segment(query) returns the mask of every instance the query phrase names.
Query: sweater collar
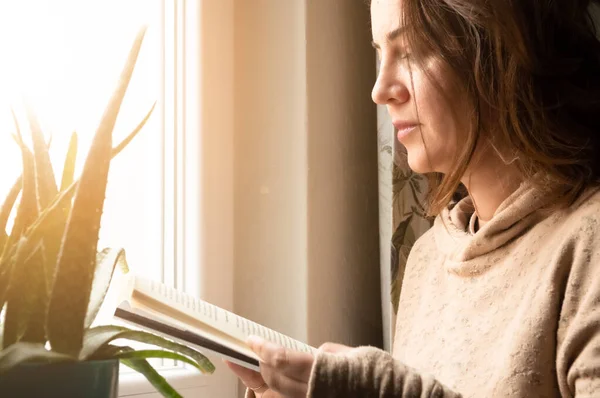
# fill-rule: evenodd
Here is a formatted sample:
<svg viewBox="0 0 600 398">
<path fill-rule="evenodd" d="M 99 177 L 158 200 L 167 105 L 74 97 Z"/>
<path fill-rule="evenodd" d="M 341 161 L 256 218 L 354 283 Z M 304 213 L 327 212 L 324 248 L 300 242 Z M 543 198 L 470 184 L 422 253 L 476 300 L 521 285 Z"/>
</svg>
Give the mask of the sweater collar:
<svg viewBox="0 0 600 398">
<path fill-rule="evenodd" d="M 480 257 L 491 253 L 517 238 L 543 218 L 543 213 L 539 210 L 550 202 L 553 197 L 548 190 L 539 189 L 529 182 L 525 182 L 502 203 L 488 222 L 475 232 L 474 228 L 476 217 L 474 206 L 471 197 L 466 197 L 445 209 L 435 221 L 433 229 L 438 249 L 448 258 L 447 265 L 449 271 L 459 274 L 471 275 L 481 273 L 491 266 L 494 258 L 486 258 L 483 262 Z"/>
</svg>

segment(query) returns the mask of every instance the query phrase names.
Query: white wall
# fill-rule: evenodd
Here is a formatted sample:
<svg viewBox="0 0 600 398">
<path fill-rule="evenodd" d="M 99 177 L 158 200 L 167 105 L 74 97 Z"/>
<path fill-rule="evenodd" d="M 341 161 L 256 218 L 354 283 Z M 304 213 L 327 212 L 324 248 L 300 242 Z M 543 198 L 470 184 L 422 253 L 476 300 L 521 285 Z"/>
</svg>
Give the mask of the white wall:
<svg viewBox="0 0 600 398">
<path fill-rule="evenodd" d="M 327 341 L 336 341 L 352 345 L 365 344 L 381 345 L 377 192 L 376 108 L 370 101 L 370 90 L 375 78 L 374 54 L 370 44 L 368 8 L 363 2 L 326 0 L 207 0 L 202 3 L 201 62 L 201 109 L 198 117 L 202 133 L 200 163 L 202 173 L 201 212 L 201 296 L 249 318 L 314 345 Z M 226 387 L 210 396 L 229 397 L 232 393 Z M 217 363 L 217 379 L 228 380 L 223 368 Z"/>
<path fill-rule="evenodd" d="M 235 308 L 239 313 L 298 339 L 306 340 L 307 304 L 306 274 L 307 252 L 307 202 L 306 191 L 307 167 L 305 36 L 304 1 L 256 0 L 236 0 L 235 7 L 235 246 Z"/>
<path fill-rule="evenodd" d="M 187 52 L 201 54 L 196 61 L 189 60 L 189 69 L 202 71 L 196 80 L 190 75 L 188 84 L 199 88 L 190 87 L 187 93 L 199 92 L 198 102 L 201 108 L 196 112 L 187 111 L 188 127 L 193 129 L 194 121 L 199 125 L 199 141 L 186 143 L 197 147 L 198 156 L 188 156 L 187 161 L 196 163 L 201 172 L 201 180 L 197 192 L 193 192 L 187 199 L 198 203 L 199 213 L 190 215 L 199 217 L 198 246 L 196 250 L 199 256 L 198 270 L 200 274 L 196 276 L 200 282 L 199 294 L 204 299 L 229 310 L 233 310 L 234 240 L 234 126 L 233 116 L 234 26 L 234 0 L 200 1 L 187 1 L 187 14 L 198 13 L 200 22 L 194 27 L 199 30 L 197 40 L 189 39 L 187 44 L 200 46 L 200 50 Z M 196 395 L 192 390 L 185 390 L 185 396 L 212 397 L 235 397 L 237 389 L 237 378 L 223 365 L 218 357 L 211 357 L 216 367 L 215 373 L 210 376 L 206 387 L 201 388 Z M 194 30 L 193 23 L 187 27 Z M 195 276 L 186 275 L 189 279 Z"/>
<path fill-rule="evenodd" d="M 376 74 L 369 22 L 369 7 L 362 1 L 310 1 L 306 3 L 306 42 L 307 88 L 308 184 L 307 188 L 308 212 L 306 221 L 308 225 L 308 339 L 313 345 L 332 340 L 355 346 L 365 344 L 380 345 L 382 340 L 380 293 L 378 208 L 378 174 L 376 108 L 370 95 Z"/>
<path fill-rule="evenodd" d="M 318 1 L 236 0 L 235 5 L 235 282 L 235 309 L 242 315 L 317 346 L 326 341 L 336 341 L 353 345 L 365 344 L 382 345 L 379 271 L 376 108 L 370 99 L 370 91 L 375 78 L 375 64 L 370 35 L 368 7 L 362 2 Z"/>
</svg>

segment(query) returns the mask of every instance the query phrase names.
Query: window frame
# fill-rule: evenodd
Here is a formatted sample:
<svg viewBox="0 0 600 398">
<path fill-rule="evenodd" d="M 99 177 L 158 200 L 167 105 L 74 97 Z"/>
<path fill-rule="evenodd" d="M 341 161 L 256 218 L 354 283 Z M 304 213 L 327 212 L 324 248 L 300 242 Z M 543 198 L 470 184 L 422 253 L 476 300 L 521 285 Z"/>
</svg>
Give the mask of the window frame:
<svg viewBox="0 0 600 398">
<path fill-rule="evenodd" d="M 198 112 L 200 105 L 200 88 L 196 81 L 200 78 L 200 6 L 196 0 L 161 0 L 159 4 L 161 24 L 160 28 L 161 64 L 160 70 L 161 82 L 160 97 L 157 102 L 156 114 L 160 119 L 159 124 L 162 147 L 161 204 L 162 239 L 160 265 L 163 282 L 197 296 L 201 293 L 202 264 L 198 236 L 200 217 L 199 196 L 203 190 L 194 188 L 201 180 L 199 133 L 200 127 Z M 223 384 L 231 381 L 227 376 L 216 372 L 212 375 L 202 375 L 195 369 L 181 363 L 165 360 L 156 368 L 178 392 L 193 396 L 214 396 Z M 155 398 L 161 396 L 142 374 L 129 370 L 119 373 L 119 397 Z M 218 358 L 209 354 L 209 358 L 217 365 Z"/>
</svg>

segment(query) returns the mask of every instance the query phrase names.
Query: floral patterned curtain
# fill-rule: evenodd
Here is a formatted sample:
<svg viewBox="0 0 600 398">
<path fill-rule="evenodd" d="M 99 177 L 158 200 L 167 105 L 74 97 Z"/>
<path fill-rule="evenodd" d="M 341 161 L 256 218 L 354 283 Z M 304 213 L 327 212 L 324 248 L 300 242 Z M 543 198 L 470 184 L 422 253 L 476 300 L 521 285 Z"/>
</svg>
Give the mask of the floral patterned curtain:
<svg viewBox="0 0 600 398">
<path fill-rule="evenodd" d="M 377 114 L 378 118 L 379 180 L 380 246 L 384 341 L 384 348 L 391 351 L 398 303 L 401 288 L 401 284 L 409 252 L 416 239 L 431 227 L 432 223 L 425 215 L 424 202 L 427 189 L 426 177 L 412 172 L 408 166 L 405 149 L 397 140 L 394 128 L 385 106 L 378 106 Z"/>
</svg>

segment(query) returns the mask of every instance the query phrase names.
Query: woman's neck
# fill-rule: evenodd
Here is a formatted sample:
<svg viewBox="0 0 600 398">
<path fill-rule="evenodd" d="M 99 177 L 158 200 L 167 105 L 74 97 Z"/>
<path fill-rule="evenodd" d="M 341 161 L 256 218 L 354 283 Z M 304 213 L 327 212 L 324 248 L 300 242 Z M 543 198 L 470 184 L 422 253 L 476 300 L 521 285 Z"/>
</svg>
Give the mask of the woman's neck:
<svg viewBox="0 0 600 398">
<path fill-rule="evenodd" d="M 500 205 L 518 188 L 522 181 L 522 179 L 515 167 L 508 166 L 504 164 L 500 167 L 497 165 L 486 165 L 480 163 L 476 168 L 462 179 L 462 183 L 465 185 L 474 204 L 477 217 L 485 222 L 491 219 Z"/>
</svg>

